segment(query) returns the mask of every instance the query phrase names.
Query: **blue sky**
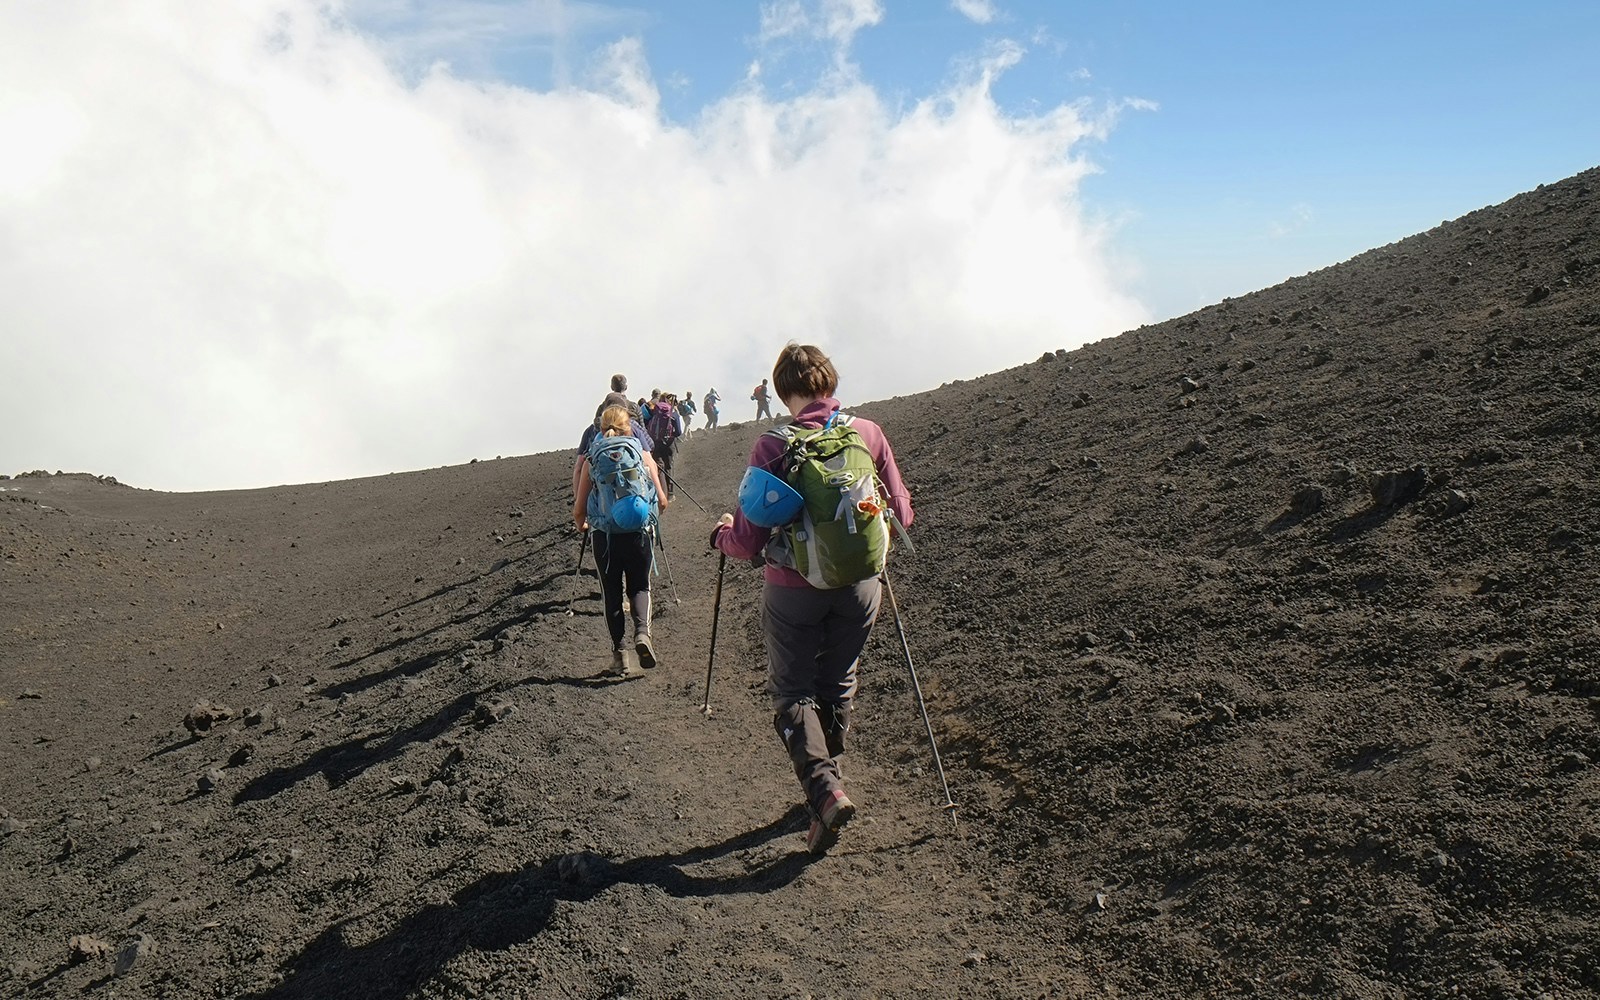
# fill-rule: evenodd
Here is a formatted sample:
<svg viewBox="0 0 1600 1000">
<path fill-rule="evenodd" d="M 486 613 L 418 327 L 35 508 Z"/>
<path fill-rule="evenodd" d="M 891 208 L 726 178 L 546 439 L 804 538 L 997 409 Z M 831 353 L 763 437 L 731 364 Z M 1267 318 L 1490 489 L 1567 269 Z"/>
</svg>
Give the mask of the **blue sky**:
<svg viewBox="0 0 1600 1000">
<path fill-rule="evenodd" d="M 1023 116 L 1065 103 L 1116 115 L 1114 127 L 1085 153 L 1099 170 L 1079 191 L 1086 209 L 1115 222 L 1114 246 L 1140 271 L 1133 285 L 1156 319 L 1172 316 L 1333 263 L 1600 163 L 1600 120 L 1592 66 L 1600 47 L 1600 4 L 1571 0 L 1515 5 L 1458 0 L 1305 4 L 1243 0 L 1222 3 L 996 0 L 960 5 L 939 0 L 840 2 L 834 8 L 877 10 L 876 22 L 856 29 L 842 57 L 888 100 L 910 104 L 938 90 L 997 45 L 1015 45 L 1022 54 L 990 88 L 1001 111 Z M 805 91 L 842 56 L 832 38 L 762 39 L 762 20 L 788 4 L 709 1 L 689 4 L 565 4 L 570 34 L 562 44 L 529 36 L 480 49 L 437 47 L 434 56 L 476 62 L 481 73 L 540 90 L 571 82 L 598 47 L 625 33 L 639 37 L 660 86 L 663 117 L 684 123 L 741 85 L 754 61 L 773 93 Z M 398 34 L 430 21 L 433 4 L 412 3 L 406 17 L 373 18 L 369 25 Z M 486 18 L 523 4 L 489 1 L 478 8 Z M 820 20 L 829 4 L 794 4 Z"/>
<path fill-rule="evenodd" d="M 573 446 L 614 370 L 641 388 L 721 392 L 733 421 L 786 340 L 817 343 L 836 359 L 846 404 L 931 389 L 1113 335 L 1331 264 L 1600 163 L 1591 53 L 1600 48 L 1600 3 L 1327 3 L 1047 3 L 1036 0 L 796 0 L 617 4 L 552 0 L 122 0 L 116 3 L 0 3 L 0 298 L 8 304 L 0 367 L 8 376 L 10 418 L 0 423 L 0 473 L 42 468 L 94 472 L 153 489 L 196 490 L 324 481 Z"/>
</svg>

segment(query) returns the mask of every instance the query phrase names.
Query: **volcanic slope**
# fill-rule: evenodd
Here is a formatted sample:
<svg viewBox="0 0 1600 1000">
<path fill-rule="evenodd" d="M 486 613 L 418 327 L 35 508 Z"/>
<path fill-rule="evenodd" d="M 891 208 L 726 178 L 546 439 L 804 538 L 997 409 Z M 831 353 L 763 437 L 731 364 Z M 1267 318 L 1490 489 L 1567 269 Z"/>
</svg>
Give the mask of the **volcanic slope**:
<svg viewBox="0 0 1600 1000">
<path fill-rule="evenodd" d="M 567 452 L 330 484 L 227 493 L 160 495 L 71 474 L 0 481 L 0 878 L 0 994 L 142 997 L 1340 996 L 1600 996 L 1600 667 L 1597 434 L 1600 429 L 1600 171 L 1589 171 L 1325 270 L 1075 351 L 925 394 L 850 407 L 884 424 L 917 500 L 916 553 L 897 553 L 890 571 L 960 818 L 949 822 L 890 614 L 863 657 L 864 689 L 845 774 L 864 812 L 826 859 L 803 854 L 804 819 L 763 698 L 755 571 L 726 567 L 709 717 L 701 713 L 718 565 L 704 538 L 733 492 L 757 427 L 738 424 L 684 443 L 658 593 L 661 666 L 638 680 L 611 682 L 593 571 L 575 575 Z"/>
</svg>

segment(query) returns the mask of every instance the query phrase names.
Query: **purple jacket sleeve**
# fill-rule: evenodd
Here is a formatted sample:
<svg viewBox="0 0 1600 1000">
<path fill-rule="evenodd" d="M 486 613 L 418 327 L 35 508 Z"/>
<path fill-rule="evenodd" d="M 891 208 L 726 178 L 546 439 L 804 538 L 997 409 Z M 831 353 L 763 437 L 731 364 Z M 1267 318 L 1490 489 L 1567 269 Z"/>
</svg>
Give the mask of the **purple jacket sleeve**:
<svg viewBox="0 0 1600 1000">
<path fill-rule="evenodd" d="M 909 490 L 903 480 L 891 446 L 881 429 L 873 422 L 858 418 L 854 424 L 871 452 L 878 470 L 878 474 L 896 518 L 903 527 L 910 527 L 914 518 L 914 511 Z"/>
<path fill-rule="evenodd" d="M 733 557 L 741 559 L 752 559 L 761 552 L 771 535 L 771 529 L 760 527 L 750 522 L 740 510 L 734 509 L 734 524 L 718 531 L 715 537 L 715 544 L 718 549 Z M 783 453 L 783 442 L 764 433 L 753 444 L 748 465 L 771 469 Z"/>
</svg>

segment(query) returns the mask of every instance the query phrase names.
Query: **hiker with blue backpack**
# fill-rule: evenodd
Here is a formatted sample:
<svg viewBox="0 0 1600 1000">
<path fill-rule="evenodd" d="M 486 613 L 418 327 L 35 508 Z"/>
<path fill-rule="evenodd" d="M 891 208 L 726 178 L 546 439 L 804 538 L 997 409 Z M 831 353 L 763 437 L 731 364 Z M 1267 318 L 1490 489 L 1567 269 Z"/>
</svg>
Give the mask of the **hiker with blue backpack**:
<svg viewBox="0 0 1600 1000">
<path fill-rule="evenodd" d="M 683 437 L 687 439 L 692 436 L 691 426 L 696 409 L 696 405 L 693 399 L 692 391 L 686 391 L 683 399 L 676 402 L 676 409 L 681 421 L 683 432 Z"/>
<path fill-rule="evenodd" d="M 820 348 L 789 343 L 780 353 L 772 374 L 773 388 L 794 419 L 759 436 L 753 444 L 736 512 L 723 515 L 711 537 L 712 546 L 734 559 L 764 558 L 763 621 L 775 729 L 793 764 L 811 819 L 805 844 L 813 854 L 826 853 L 857 810 L 844 789 L 839 765 L 858 687 L 857 663 L 879 612 L 882 576 L 893 531 L 910 525 L 915 512 L 887 437 L 873 421 L 844 413 L 835 397 L 839 375 Z"/>
<path fill-rule="evenodd" d="M 646 429 L 646 421 L 641 408 L 624 395 L 627 385 L 627 378 L 621 374 L 614 374 L 611 380 L 611 390 L 598 406 L 592 424 L 586 428 L 581 438 L 572 474 L 572 488 L 576 495 L 580 471 L 594 438 L 600 434 L 603 411 L 612 406 L 623 406 L 629 418 L 629 432 L 640 444 L 643 451 L 648 455 L 654 447 L 654 442 Z"/>
<path fill-rule="evenodd" d="M 599 433 L 585 435 L 586 445 L 579 461 L 573 510 L 574 524 L 590 538 L 602 584 L 605 616 L 612 644 L 612 676 L 628 676 L 625 653 L 626 621 L 623 604 L 625 595 L 633 618 L 635 651 L 641 667 L 651 669 L 658 663 L 651 635 L 650 612 L 650 576 L 652 565 L 652 528 L 669 503 L 658 467 L 637 436 L 625 405 L 613 405 L 602 411 Z"/>
<path fill-rule="evenodd" d="M 707 430 L 716 429 L 718 425 L 720 412 L 719 405 L 721 398 L 713 386 L 703 397 L 703 403 L 707 421 Z"/>
</svg>

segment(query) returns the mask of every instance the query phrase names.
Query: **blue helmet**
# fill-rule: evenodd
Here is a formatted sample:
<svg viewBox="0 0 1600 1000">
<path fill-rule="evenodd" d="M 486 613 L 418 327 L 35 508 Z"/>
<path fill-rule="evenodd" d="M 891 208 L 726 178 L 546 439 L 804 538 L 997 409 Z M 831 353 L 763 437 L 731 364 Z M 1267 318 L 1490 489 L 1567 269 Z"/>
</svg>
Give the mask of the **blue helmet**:
<svg viewBox="0 0 1600 1000">
<path fill-rule="evenodd" d="M 751 466 L 746 471 L 738 491 L 738 499 L 741 511 L 750 522 L 760 527 L 773 528 L 790 524 L 800 516 L 804 503 L 803 497 L 780 478 L 762 468 Z"/>
<path fill-rule="evenodd" d="M 616 499 L 609 512 L 609 518 L 616 529 L 624 532 L 641 531 L 649 522 L 651 513 L 649 501 L 645 497 L 637 495 L 629 495 Z"/>
</svg>

